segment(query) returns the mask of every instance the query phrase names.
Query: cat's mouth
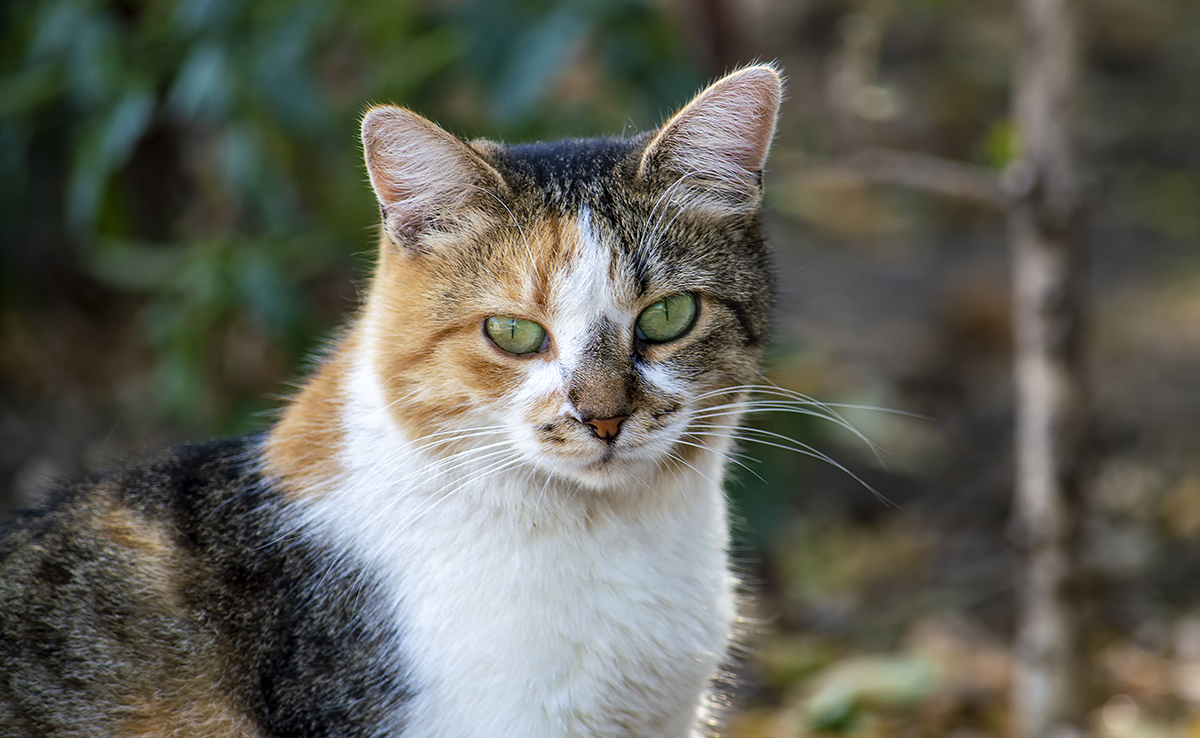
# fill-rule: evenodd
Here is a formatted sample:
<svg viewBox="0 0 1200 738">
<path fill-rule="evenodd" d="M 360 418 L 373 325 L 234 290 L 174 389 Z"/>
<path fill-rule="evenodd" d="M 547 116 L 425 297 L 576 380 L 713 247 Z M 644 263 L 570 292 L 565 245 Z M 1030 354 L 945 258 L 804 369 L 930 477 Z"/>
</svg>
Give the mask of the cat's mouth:
<svg viewBox="0 0 1200 738">
<path fill-rule="evenodd" d="M 683 430 L 680 415 L 673 411 L 647 414 L 637 414 L 623 421 L 618 432 L 606 438 L 603 432 L 598 433 L 586 424 L 572 417 L 561 417 L 552 422 L 532 426 L 537 448 L 533 455 L 536 465 L 559 474 L 565 474 L 591 487 L 602 488 L 629 482 L 633 479 L 644 478 L 647 472 L 661 466 L 676 450 L 676 444 Z"/>
<path fill-rule="evenodd" d="M 580 453 L 572 455 L 582 467 L 591 470 L 603 470 L 628 463 L 632 452 L 636 451 L 635 447 L 626 447 L 623 443 L 598 441 L 604 446 L 597 448 L 597 442 L 593 439 L 588 439 L 584 444 L 589 447 Z"/>
<path fill-rule="evenodd" d="M 602 469 L 611 464 L 620 452 L 610 445 L 601 452 L 600 457 L 594 460 L 588 467 L 598 469 Z"/>
</svg>

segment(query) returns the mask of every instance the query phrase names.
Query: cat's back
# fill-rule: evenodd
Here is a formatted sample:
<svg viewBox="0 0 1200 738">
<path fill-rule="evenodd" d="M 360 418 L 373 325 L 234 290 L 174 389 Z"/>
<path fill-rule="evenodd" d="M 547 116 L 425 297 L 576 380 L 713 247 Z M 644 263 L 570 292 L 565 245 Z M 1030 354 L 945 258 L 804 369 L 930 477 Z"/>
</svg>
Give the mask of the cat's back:
<svg viewBox="0 0 1200 738">
<path fill-rule="evenodd" d="M 288 525 L 282 495 L 257 472 L 257 443 L 247 438 L 186 447 L 63 491 L 49 505 L 0 531 L 0 715 L 0 735 L 194 735 L 199 736 L 358 735 L 383 706 L 363 704 L 365 693 L 403 695 L 403 689 L 373 665 L 390 634 L 364 629 L 348 603 L 371 597 L 366 580 L 307 537 L 298 537 Z"/>
</svg>

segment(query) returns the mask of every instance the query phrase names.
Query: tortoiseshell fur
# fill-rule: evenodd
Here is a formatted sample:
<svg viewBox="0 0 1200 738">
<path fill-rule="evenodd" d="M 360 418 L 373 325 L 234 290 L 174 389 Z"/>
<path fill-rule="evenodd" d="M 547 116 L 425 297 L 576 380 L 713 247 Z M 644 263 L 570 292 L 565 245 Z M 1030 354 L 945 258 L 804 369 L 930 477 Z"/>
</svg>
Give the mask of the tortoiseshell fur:
<svg viewBox="0 0 1200 738">
<path fill-rule="evenodd" d="M 256 472 L 257 440 L 243 439 L 182 448 L 163 457 L 65 490 L 51 506 L 6 529 L 0 548 L 0 736 L 170 736 L 367 736 L 382 712 L 395 707 L 371 697 L 404 698 L 381 662 L 380 650 L 388 634 L 360 620 L 364 602 L 375 596 L 369 578 L 312 540 L 294 540 L 281 525 L 279 493 Z M 312 607 L 312 595 L 320 589 L 321 607 Z"/>
<path fill-rule="evenodd" d="M 402 738 L 695 738 L 716 725 L 711 683 L 725 657 L 736 612 L 721 475 L 765 341 L 770 299 L 769 256 L 758 227 L 761 175 L 781 94 L 778 72 L 759 65 L 716 82 L 657 131 L 637 136 L 516 145 L 460 141 L 412 112 L 386 106 L 369 111 L 362 129 L 368 169 L 384 217 L 378 264 L 362 311 L 275 425 L 262 435 L 193 446 L 63 489 L 47 505 L 0 531 L 0 737 L 60 736 L 278 738 L 385 736 Z M 634 328 L 639 315 L 658 301 L 683 295 L 694 298 L 698 316 L 685 333 L 664 342 L 649 341 Z M 496 314 L 539 323 L 549 336 L 543 350 L 511 355 L 489 340 L 482 327 Z"/>
</svg>

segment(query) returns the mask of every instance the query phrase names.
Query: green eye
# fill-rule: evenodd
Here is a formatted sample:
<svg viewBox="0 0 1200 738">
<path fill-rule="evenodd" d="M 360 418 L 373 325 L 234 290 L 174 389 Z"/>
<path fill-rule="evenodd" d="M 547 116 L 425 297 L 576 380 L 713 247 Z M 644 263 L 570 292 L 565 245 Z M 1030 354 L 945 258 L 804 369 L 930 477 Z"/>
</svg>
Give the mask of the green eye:
<svg viewBox="0 0 1200 738">
<path fill-rule="evenodd" d="M 641 313 L 636 323 L 638 337 L 651 342 L 666 342 L 680 337 L 691 328 L 697 313 L 697 305 L 695 297 L 689 294 L 678 294 L 664 299 L 651 305 Z"/>
<path fill-rule="evenodd" d="M 490 316 L 485 322 L 485 331 L 490 339 L 500 348 L 508 352 L 520 355 L 536 353 L 545 347 L 547 336 L 545 329 L 535 322 L 503 315 Z"/>
</svg>

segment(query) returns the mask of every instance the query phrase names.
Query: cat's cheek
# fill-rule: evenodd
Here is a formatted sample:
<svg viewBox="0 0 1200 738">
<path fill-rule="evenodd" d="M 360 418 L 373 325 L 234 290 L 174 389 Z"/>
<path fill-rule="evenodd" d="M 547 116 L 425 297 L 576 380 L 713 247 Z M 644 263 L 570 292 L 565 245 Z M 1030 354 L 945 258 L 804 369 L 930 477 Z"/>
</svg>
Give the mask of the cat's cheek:
<svg viewBox="0 0 1200 738">
<path fill-rule="evenodd" d="M 515 445 L 525 457 L 536 465 L 548 455 L 554 455 L 572 447 L 570 429 L 561 421 L 569 409 L 561 372 L 554 362 L 530 362 L 523 362 L 521 379 L 495 397 L 496 406 Z"/>
<path fill-rule="evenodd" d="M 662 398 L 672 404 L 682 404 L 682 398 L 691 394 L 689 383 L 682 379 L 679 372 L 667 362 L 657 361 L 644 361 L 639 363 L 637 371 L 640 379 L 645 388 L 644 393 L 650 397 Z"/>
<path fill-rule="evenodd" d="M 518 378 L 506 388 L 497 388 L 498 392 L 496 399 L 513 423 L 534 424 L 542 423 L 562 412 L 566 401 L 561 374 L 554 362 L 527 361 L 522 363 Z"/>
</svg>

